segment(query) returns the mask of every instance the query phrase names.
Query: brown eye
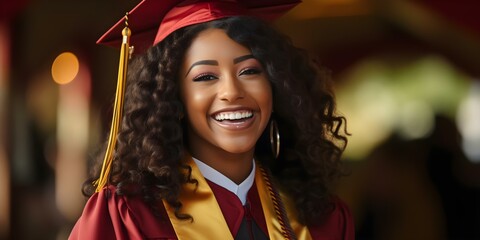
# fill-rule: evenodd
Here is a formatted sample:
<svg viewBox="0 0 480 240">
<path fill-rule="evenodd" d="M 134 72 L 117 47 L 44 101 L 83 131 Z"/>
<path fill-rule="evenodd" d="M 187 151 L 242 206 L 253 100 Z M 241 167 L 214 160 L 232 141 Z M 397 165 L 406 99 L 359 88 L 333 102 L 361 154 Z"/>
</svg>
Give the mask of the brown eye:
<svg viewBox="0 0 480 240">
<path fill-rule="evenodd" d="M 198 76 L 193 79 L 194 82 L 199 81 L 208 81 L 217 79 L 218 78 L 215 75 L 211 74 L 206 73 L 208 74 L 202 74 Z"/>
<path fill-rule="evenodd" d="M 260 70 L 256 68 L 246 68 L 248 69 L 243 69 L 242 72 L 241 70 L 239 75 L 252 75 L 261 73 L 261 70 Z"/>
</svg>

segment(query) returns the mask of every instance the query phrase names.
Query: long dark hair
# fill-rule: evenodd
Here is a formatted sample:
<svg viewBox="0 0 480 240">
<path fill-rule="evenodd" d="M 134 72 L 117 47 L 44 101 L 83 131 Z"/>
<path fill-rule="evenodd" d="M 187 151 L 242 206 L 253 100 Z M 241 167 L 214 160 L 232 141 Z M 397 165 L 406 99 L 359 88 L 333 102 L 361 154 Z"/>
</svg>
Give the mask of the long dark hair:
<svg viewBox="0 0 480 240">
<path fill-rule="evenodd" d="M 176 209 L 176 216 L 181 219 L 190 219 L 189 213 L 181 213 L 181 203 L 178 199 L 182 184 L 196 182 L 189 175 L 189 167 L 185 165 L 182 158 L 185 150 L 185 124 L 182 119 L 184 108 L 179 96 L 178 72 L 186 50 L 192 41 L 201 31 L 211 28 L 223 29 L 231 39 L 250 49 L 254 57 L 260 61 L 266 71 L 272 87 L 273 97 L 274 118 L 278 123 L 281 136 L 281 151 L 278 159 L 274 159 L 269 151 L 270 145 L 265 132 L 256 144 L 256 158 L 260 160 L 262 165 L 270 170 L 280 189 L 293 197 L 301 222 L 308 223 L 317 222 L 331 210 L 330 198 L 332 182 L 342 174 L 340 157 L 347 140 L 345 136 L 345 119 L 335 114 L 335 101 L 330 86 L 330 77 L 310 60 L 306 52 L 293 46 L 289 39 L 261 21 L 247 17 L 232 17 L 186 27 L 176 31 L 144 54 L 135 58 L 130 65 L 125 100 L 124 115 L 109 182 L 117 187 L 117 194 L 128 195 L 141 195 L 145 201 L 151 205 L 162 199 Z M 87 196 L 94 193 L 90 178 L 85 185 L 84 192 Z M 93 179 L 98 177 L 98 165 L 94 170 Z"/>
</svg>

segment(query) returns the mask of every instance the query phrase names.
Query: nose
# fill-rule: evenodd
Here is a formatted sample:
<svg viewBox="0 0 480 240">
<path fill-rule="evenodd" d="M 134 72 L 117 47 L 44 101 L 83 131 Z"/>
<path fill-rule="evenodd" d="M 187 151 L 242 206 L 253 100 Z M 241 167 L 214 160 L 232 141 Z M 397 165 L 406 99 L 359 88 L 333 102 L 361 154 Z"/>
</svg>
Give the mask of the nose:
<svg viewBox="0 0 480 240">
<path fill-rule="evenodd" d="M 244 97 L 245 92 L 242 85 L 238 78 L 234 75 L 230 75 L 224 78 L 223 78 L 220 84 L 221 85 L 219 89 L 219 98 L 224 101 L 233 102 L 239 99 L 245 98 Z"/>
</svg>

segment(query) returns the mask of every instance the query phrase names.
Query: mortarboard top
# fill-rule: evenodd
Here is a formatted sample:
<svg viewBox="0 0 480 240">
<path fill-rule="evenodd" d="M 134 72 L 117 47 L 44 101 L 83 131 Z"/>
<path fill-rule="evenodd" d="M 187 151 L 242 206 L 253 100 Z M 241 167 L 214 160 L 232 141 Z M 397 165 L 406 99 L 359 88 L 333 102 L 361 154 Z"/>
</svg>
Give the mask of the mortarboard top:
<svg viewBox="0 0 480 240">
<path fill-rule="evenodd" d="M 142 0 L 139 4 L 128 13 L 128 21 L 132 34 L 130 40 L 131 45 L 135 46 L 135 53 L 143 52 L 150 47 L 158 43 L 171 33 L 178 29 L 191 25 L 210 21 L 226 17 L 243 15 L 252 16 L 269 21 L 277 18 L 301 2 L 301 0 L 195 0 Z M 119 21 L 100 38 L 96 43 L 113 46 L 120 46 L 122 37 L 121 32 L 125 25 L 125 17 Z"/>
</svg>

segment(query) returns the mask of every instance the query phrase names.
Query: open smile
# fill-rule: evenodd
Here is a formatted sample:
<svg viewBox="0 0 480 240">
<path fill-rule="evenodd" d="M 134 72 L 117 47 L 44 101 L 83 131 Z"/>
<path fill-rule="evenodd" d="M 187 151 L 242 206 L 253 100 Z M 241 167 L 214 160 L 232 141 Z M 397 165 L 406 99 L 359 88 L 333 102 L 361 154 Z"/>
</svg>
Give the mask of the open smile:
<svg viewBox="0 0 480 240">
<path fill-rule="evenodd" d="M 241 111 L 221 112 L 214 115 L 214 119 L 218 121 L 235 121 L 247 119 L 253 117 L 253 112 L 251 111 L 245 110 L 241 110 Z"/>
<path fill-rule="evenodd" d="M 247 128 L 252 124 L 255 118 L 255 114 L 253 111 L 249 110 L 238 110 L 234 111 L 229 111 L 219 112 L 212 115 L 212 118 L 222 127 L 231 130 L 239 130 Z"/>
</svg>

